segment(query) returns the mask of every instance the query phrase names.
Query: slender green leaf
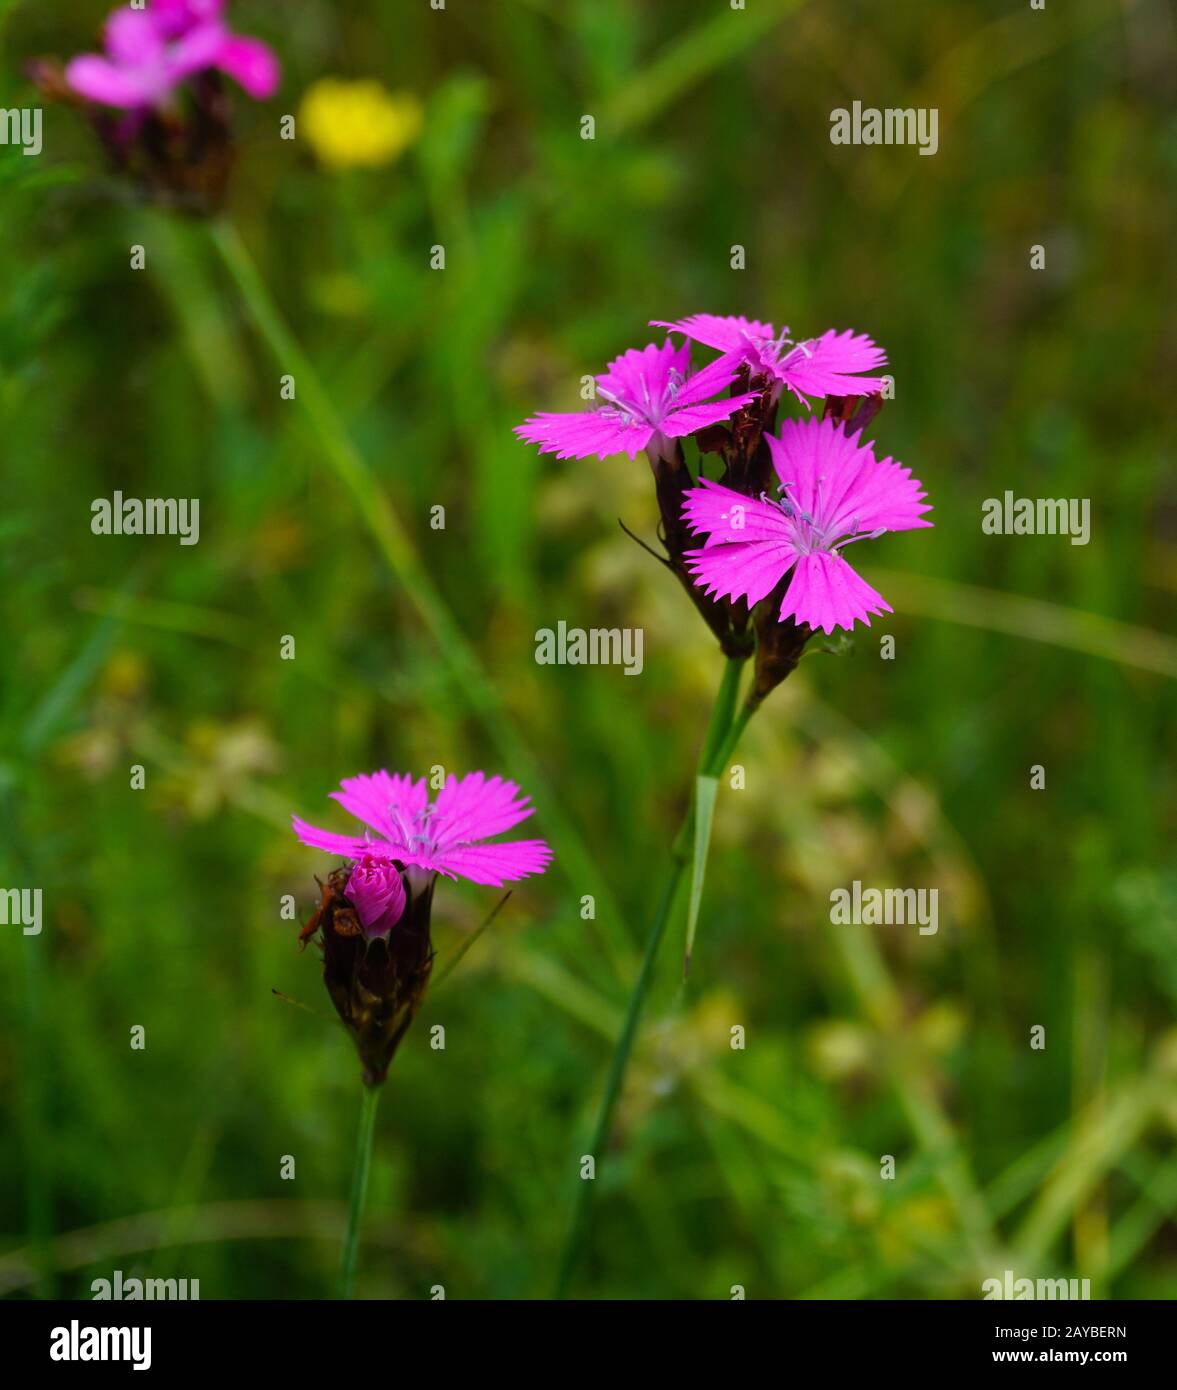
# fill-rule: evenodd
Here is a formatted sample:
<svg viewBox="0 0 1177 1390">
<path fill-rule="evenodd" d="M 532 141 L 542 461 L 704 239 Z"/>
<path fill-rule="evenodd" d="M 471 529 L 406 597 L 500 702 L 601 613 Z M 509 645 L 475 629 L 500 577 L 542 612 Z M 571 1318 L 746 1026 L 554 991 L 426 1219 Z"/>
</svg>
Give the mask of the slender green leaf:
<svg viewBox="0 0 1177 1390">
<path fill-rule="evenodd" d="M 696 778 L 694 834 L 694 849 L 683 974 L 685 978 L 689 970 L 703 889 L 713 816 L 719 783 L 716 777 L 709 775 L 701 775 Z"/>
</svg>

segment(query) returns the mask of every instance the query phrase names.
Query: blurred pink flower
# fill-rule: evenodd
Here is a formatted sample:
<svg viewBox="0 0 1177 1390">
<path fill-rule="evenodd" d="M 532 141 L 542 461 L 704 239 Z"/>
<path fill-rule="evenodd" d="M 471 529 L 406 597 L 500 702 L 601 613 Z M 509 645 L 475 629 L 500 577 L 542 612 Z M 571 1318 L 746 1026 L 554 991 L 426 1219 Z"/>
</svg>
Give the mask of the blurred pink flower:
<svg viewBox="0 0 1177 1390">
<path fill-rule="evenodd" d="M 293 817 L 294 831 L 303 844 L 356 860 L 379 858 L 398 861 L 401 865 L 493 886 L 545 871 L 553 853 L 542 839 L 481 843 L 515 826 L 534 812 L 516 783 L 474 772 L 460 778 L 450 777 L 431 805 L 425 780 L 381 770 L 343 780 L 340 791 L 331 794 L 350 814 L 370 828 L 364 835 L 343 835 L 321 830 Z"/>
<path fill-rule="evenodd" d="M 676 348 L 668 338 L 667 343 L 627 351 L 608 365 L 607 371 L 596 378 L 598 405 L 593 409 L 575 413 L 539 412 L 513 431 L 523 439 L 539 445 L 542 452 L 555 452 L 559 458 L 601 456 L 625 452 L 632 459 L 644 449 L 654 458 L 668 452 L 669 442 L 724 419 L 756 397 L 753 392 L 704 403 L 732 384 L 739 363 L 735 355 L 723 357 L 691 375 L 689 345 Z"/>
<path fill-rule="evenodd" d="M 699 314 L 674 322 L 654 321 L 652 325 L 683 334 L 692 340 L 751 363 L 755 374 L 765 375 L 788 387 L 798 398 L 873 394 L 884 390 L 884 378 L 851 375 L 886 365 L 886 354 L 868 336 L 830 330 L 816 339 L 793 343 L 784 327 L 778 335 L 771 324 L 735 316 Z"/>
<path fill-rule="evenodd" d="M 168 37 L 177 37 L 200 24 L 221 19 L 227 0 L 150 0 L 148 12 L 153 18 L 161 32 Z"/>
<path fill-rule="evenodd" d="M 102 105 L 138 110 L 165 105 L 181 82 L 199 72 L 217 68 L 235 79 L 251 97 L 263 101 L 277 91 L 281 68 L 271 50 L 258 40 L 233 34 L 221 20 L 224 0 L 156 0 L 148 10 L 117 9 L 108 17 L 104 31 L 105 55 L 89 54 L 72 59 L 65 69 L 65 80 L 77 94 Z"/>
<path fill-rule="evenodd" d="M 851 629 L 858 620 L 870 627 L 869 613 L 891 612 L 890 606 L 847 564 L 840 551 L 852 541 L 875 538 L 887 532 L 932 526 L 921 514 L 931 510 L 921 483 L 893 459 L 876 460 L 872 447 L 829 420 L 785 421 L 778 437 L 766 436 L 783 496 L 751 498 L 706 479 L 687 492 L 682 513 L 695 534 L 710 534 L 703 548 L 686 552 L 685 559 L 695 582 L 713 597 L 744 598 L 750 607 L 768 596 L 791 570 L 793 574 L 777 616 L 829 633 L 836 627 Z"/>
</svg>

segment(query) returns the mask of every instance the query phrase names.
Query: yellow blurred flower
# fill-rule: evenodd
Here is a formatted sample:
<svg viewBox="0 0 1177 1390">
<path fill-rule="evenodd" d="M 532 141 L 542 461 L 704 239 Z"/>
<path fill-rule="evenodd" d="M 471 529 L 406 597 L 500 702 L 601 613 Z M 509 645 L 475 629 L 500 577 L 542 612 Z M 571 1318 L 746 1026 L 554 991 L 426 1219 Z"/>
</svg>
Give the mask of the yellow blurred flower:
<svg viewBox="0 0 1177 1390">
<path fill-rule="evenodd" d="M 104 691 L 119 698 L 131 698 L 141 694 L 147 682 L 148 674 L 146 665 L 138 654 L 130 650 L 120 648 L 111 653 L 102 673 L 101 682 Z"/>
<path fill-rule="evenodd" d="M 329 77 L 314 82 L 302 98 L 299 119 L 299 132 L 307 138 L 321 162 L 332 168 L 377 167 L 394 161 L 419 135 L 423 119 L 423 108 L 415 96 L 406 92 L 390 92 L 374 79 L 348 81 Z"/>
<path fill-rule="evenodd" d="M 812 1026 L 806 1038 L 806 1049 L 810 1065 L 819 1077 L 828 1081 L 843 1081 L 873 1073 L 878 1059 L 878 1046 L 869 1031 L 850 1021 L 831 1019 Z"/>
<path fill-rule="evenodd" d="M 261 721 L 247 717 L 227 724 L 205 718 L 189 725 L 185 739 L 185 751 L 189 756 L 177 759 L 163 782 L 164 799 L 178 804 L 195 820 L 205 820 L 231 805 L 246 804 L 260 794 L 258 780 L 262 774 L 276 770 L 279 764 L 278 750 Z"/>
</svg>

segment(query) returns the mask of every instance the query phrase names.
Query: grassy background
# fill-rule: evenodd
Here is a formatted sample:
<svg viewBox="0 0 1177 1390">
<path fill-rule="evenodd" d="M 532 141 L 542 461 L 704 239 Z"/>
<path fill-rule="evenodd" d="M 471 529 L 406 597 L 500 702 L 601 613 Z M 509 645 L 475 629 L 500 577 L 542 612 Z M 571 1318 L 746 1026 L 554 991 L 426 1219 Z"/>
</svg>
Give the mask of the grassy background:
<svg viewBox="0 0 1177 1390">
<path fill-rule="evenodd" d="M 328 859 L 293 842 L 289 813 L 344 828 L 325 794 L 359 769 L 487 768 L 523 782 L 559 857 L 545 878 L 527 882 L 418 1019 L 394 1066 L 379 1119 L 361 1296 L 536 1297 L 549 1291 L 608 1054 L 719 673 L 719 655 L 674 582 L 617 528 L 652 537 L 656 517 L 643 461 L 557 463 L 518 443 L 509 427 L 536 408 L 577 408 L 579 378 L 648 336 L 645 321 L 703 310 L 867 331 L 888 348 L 898 388 L 873 433 L 928 486 L 937 529 L 881 539 L 858 559 L 897 611 L 839 655 L 812 654 L 753 724 L 742 751 L 747 789 L 722 793 L 692 981 L 679 997 L 680 910 L 599 1185 L 594 1234 L 576 1291 L 592 1297 L 873 1296 L 974 1298 L 1001 1271 L 1090 1278 L 1095 1297 L 1176 1293 L 1177 878 L 1172 859 L 1177 499 L 1172 475 L 1174 19 L 1162 0 L 916 3 L 611 0 L 300 4 L 287 16 L 241 0 L 234 23 L 273 42 L 286 67 L 281 95 L 264 107 L 237 100 L 241 151 L 229 211 L 347 433 L 315 429 L 319 397 L 303 364 L 275 361 L 207 230 L 122 197 L 76 115 L 48 108 L 42 157 L 0 148 L 0 435 L 4 464 L 0 884 L 44 889 L 43 935 L 0 929 L 0 1291 L 81 1293 L 110 1273 L 200 1278 L 202 1297 L 318 1296 L 331 1288 L 358 1109 L 357 1068 L 346 1037 L 269 992 L 329 1007 L 279 898 L 295 893 L 304 917 Z M 373 76 L 426 102 L 422 140 L 391 168 L 332 174 L 276 126 L 322 74 Z M 65 13 L 4 2 L 4 105 L 36 104 L 19 71 L 29 56 L 89 48 L 103 8 L 87 0 Z M 941 930 L 830 928 L 829 888 L 852 880 L 940 888 Z M 644 626 L 646 672 L 536 666 L 533 632 L 559 621 Z M 854 101 L 940 108 L 940 152 L 831 146 L 828 113 Z M 91 536 L 90 502 L 113 493 L 201 498 L 201 543 Z M 1092 541 L 981 535 L 981 501 L 1015 495 L 1091 498 Z M 449 951 L 494 905 L 494 891 L 445 884 L 435 906 L 437 947 Z"/>
</svg>

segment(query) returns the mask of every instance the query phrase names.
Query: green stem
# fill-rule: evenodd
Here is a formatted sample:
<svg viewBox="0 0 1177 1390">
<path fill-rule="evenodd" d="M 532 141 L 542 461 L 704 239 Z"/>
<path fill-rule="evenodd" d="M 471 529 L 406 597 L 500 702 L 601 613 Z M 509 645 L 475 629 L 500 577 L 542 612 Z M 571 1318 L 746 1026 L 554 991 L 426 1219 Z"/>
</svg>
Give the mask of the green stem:
<svg viewBox="0 0 1177 1390">
<path fill-rule="evenodd" d="M 345 1235 L 339 1278 L 339 1298 L 351 1299 L 354 1284 L 359 1250 L 360 1227 L 367 1189 L 376 1115 L 381 1087 L 364 1085 L 363 1095 L 347 1227 Z"/>
<path fill-rule="evenodd" d="M 616 974 L 623 979 L 632 967 L 633 955 L 622 914 L 583 839 L 563 810 L 525 740 L 518 734 L 480 660 L 420 560 L 415 545 L 368 464 L 355 445 L 312 364 L 279 313 L 237 229 L 221 217 L 210 222 L 211 240 L 234 282 L 249 315 L 282 372 L 295 376 L 298 401 L 320 442 L 327 462 L 353 495 L 361 517 L 373 535 L 390 570 L 437 645 L 458 694 L 483 723 L 514 776 L 526 781 L 535 801 L 541 805 L 567 879 L 577 885 L 591 885 L 601 908 L 602 941 Z"/>
<path fill-rule="evenodd" d="M 45 1058 L 51 1044 L 51 1033 L 46 1027 L 43 1002 L 45 965 L 45 953 L 40 937 L 22 937 L 26 960 L 25 1010 L 23 1016 L 25 1051 L 24 1064 L 19 1074 L 22 1078 L 21 1113 L 28 1151 L 24 1168 L 29 1240 L 39 1271 L 38 1296 L 52 1298 L 55 1291 L 55 1274 L 49 1252 L 53 1223 L 52 1169 L 42 1161 L 49 1141 L 47 1114 L 49 1094 Z"/>
<path fill-rule="evenodd" d="M 729 758 L 733 755 L 746 727 L 759 705 L 748 700 L 732 723 L 725 738 L 721 743 L 707 771 L 714 776 L 719 776 Z"/>
<path fill-rule="evenodd" d="M 709 770 L 732 723 L 745 657 L 727 659 L 708 729 L 700 753 L 698 772 L 706 774 Z"/>
<path fill-rule="evenodd" d="M 582 1178 L 577 1190 L 572 1219 L 557 1275 L 555 1297 L 564 1298 L 584 1247 L 593 1191 L 612 1124 L 613 1117 L 653 978 L 654 968 L 681 879 L 688 862 L 694 802 L 693 798 L 672 847 L 672 862 L 647 939 L 640 969 L 630 994 L 622 1026 L 610 1062 L 603 1095 L 589 1147 L 598 1171 L 591 1180 Z M 733 744 L 730 738 L 733 714 L 745 657 L 728 658 L 699 757 L 698 772 L 710 774 Z M 742 729 L 749 716 L 743 713 L 737 722 Z"/>
</svg>

